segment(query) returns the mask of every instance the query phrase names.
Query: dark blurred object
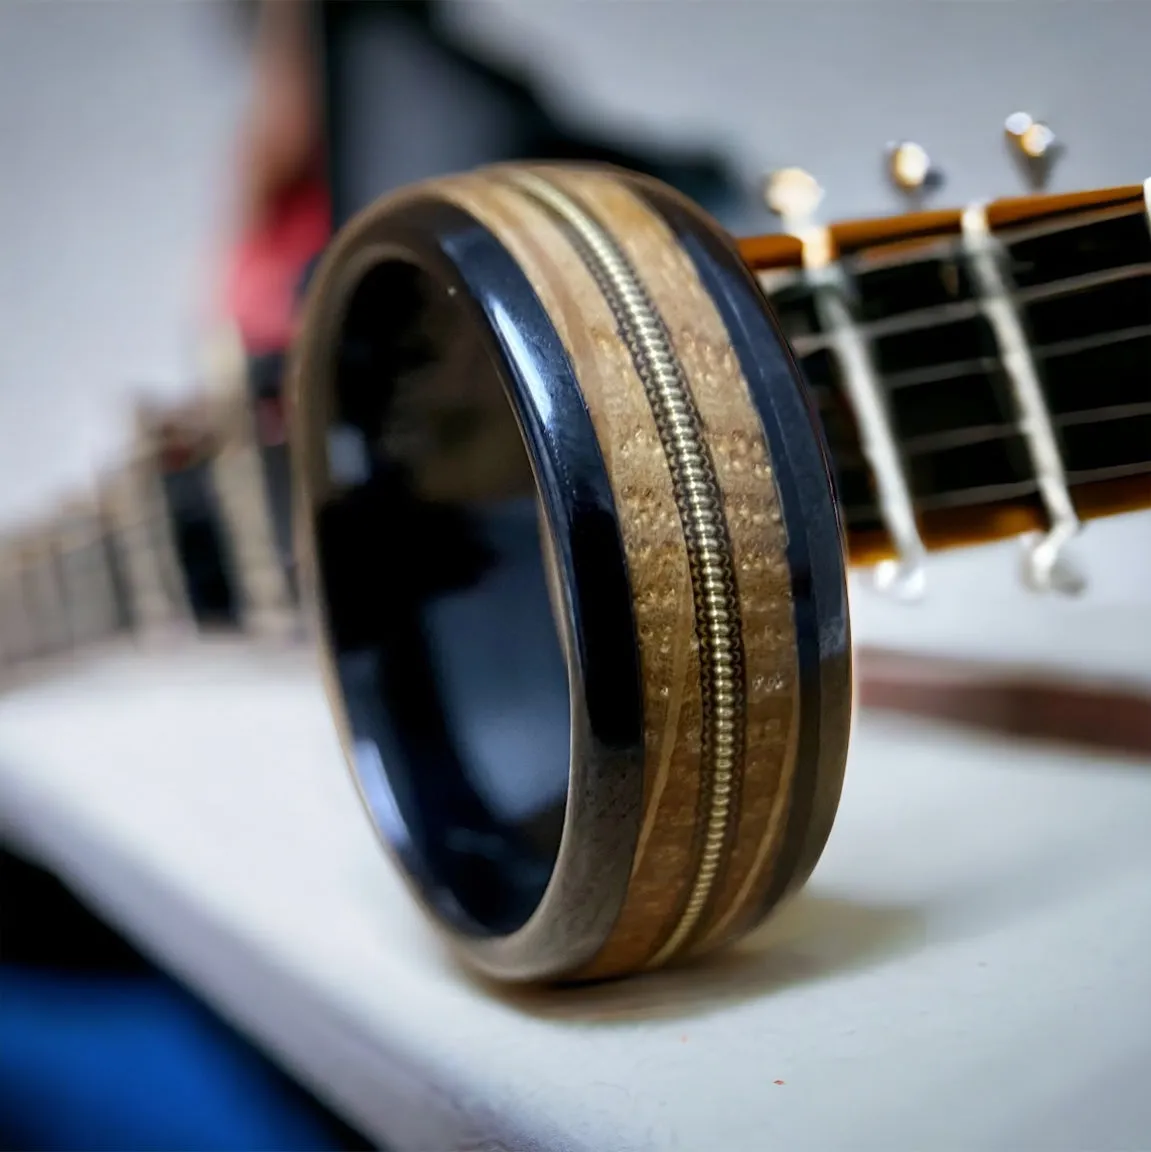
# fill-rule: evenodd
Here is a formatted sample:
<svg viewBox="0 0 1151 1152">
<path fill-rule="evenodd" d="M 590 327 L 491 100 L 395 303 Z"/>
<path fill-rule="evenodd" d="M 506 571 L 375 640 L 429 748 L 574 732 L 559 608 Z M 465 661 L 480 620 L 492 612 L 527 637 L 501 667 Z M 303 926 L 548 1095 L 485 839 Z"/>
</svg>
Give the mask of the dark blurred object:
<svg viewBox="0 0 1151 1152">
<path fill-rule="evenodd" d="M 158 415 L 151 428 L 165 501 L 190 607 L 196 622 L 203 626 L 235 627 L 239 616 L 232 557 L 228 553 L 221 512 L 211 473 L 212 460 L 218 450 L 218 435 L 210 420 L 193 406 Z"/>
<path fill-rule="evenodd" d="M 290 330 L 288 303 L 279 301 L 284 276 L 309 249 L 319 212 L 317 154 L 326 156 L 328 189 L 336 228 L 362 205 L 403 184 L 496 161 L 534 159 L 607 161 L 659 177 L 721 215 L 744 195 L 726 165 L 712 155 L 592 136 L 575 130 L 547 109 L 526 76 L 487 65 L 450 36 L 437 4 L 345 0 L 335 3 L 276 0 L 269 9 L 250 4 L 238 8 L 242 25 L 254 35 L 255 95 L 245 131 L 242 176 L 246 237 L 237 252 L 230 295 L 248 354 L 248 382 L 275 545 L 292 594 L 296 593 L 291 531 L 291 487 L 283 380 L 284 355 L 273 334 Z M 308 52 L 308 16 L 318 42 L 319 84 Z M 313 104 L 323 101 L 325 115 L 320 126 Z M 316 261 L 312 258 L 298 276 L 305 282 Z M 206 534 L 196 554 L 211 553 Z"/>
<path fill-rule="evenodd" d="M 0 848 L 0 889 L 3 893 L 2 956 L 0 963 L 0 1148 L 25 1150 L 136 1149 L 364 1149 L 372 1146 L 271 1065 L 259 1053 L 92 914 L 51 874 Z"/>
<path fill-rule="evenodd" d="M 529 159 L 610 162 L 660 178 L 701 204 L 721 220 L 741 205 L 745 195 L 730 167 L 717 155 L 706 151 L 656 146 L 649 141 L 590 134 L 576 129 L 546 107 L 526 70 L 499 69 L 486 62 L 453 37 L 442 18 L 442 4 L 372 0 L 320 0 L 320 18 L 330 185 L 335 226 L 379 195 L 406 183 L 494 162 Z"/>
<path fill-rule="evenodd" d="M 59 974 L 82 971 L 93 974 L 99 972 L 123 976 L 148 971 L 148 965 L 130 945 L 84 908 L 54 876 L 17 855 L 0 847 L 0 890 L 3 894 L 0 961 L 5 965 L 33 966 Z"/>
<path fill-rule="evenodd" d="M 256 431 L 265 491 L 275 545 L 293 598 L 298 595 L 291 527 L 291 473 L 287 435 L 287 414 L 282 390 L 285 356 L 281 353 L 268 353 L 251 357 L 248 367 L 249 392 L 255 415 Z"/>
<path fill-rule="evenodd" d="M 865 648 L 857 653 L 857 699 L 861 706 L 934 718 L 1012 736 L 1095 747 L 1117 752 L 1143 754 L 1151 753 L 1151 695 L 1132 686 L 1057 679 L 1049 673 L 976 662 Z"/>
</svg>

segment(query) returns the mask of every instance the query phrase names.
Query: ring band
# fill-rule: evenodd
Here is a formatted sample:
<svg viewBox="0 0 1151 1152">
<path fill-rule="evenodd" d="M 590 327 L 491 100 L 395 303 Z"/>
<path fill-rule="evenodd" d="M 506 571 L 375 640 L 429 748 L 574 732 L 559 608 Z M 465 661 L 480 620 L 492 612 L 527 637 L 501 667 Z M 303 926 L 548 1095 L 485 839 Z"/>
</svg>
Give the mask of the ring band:
<svg viewBox="0 0 1151 1152">
<path fill-rule="evenodd" d="M 301 574 L 319 610 L 327 687 L 346 752 L 370 815 L 434 918 L 469 963 L 502 980 L 580 980 L 622 975 L 709 950 L 749 931 L 811 872 L 830 830 L 841 787 L 850 716 L 851 670 L 843 540 L 822 434 L 788 350 L 755 281 L 716 222 L 666 186 L 612 168 L 509 165 L 430 182 L 377 202 L 341 231 L 311 283 L 291 375 Z"/>
</svg>

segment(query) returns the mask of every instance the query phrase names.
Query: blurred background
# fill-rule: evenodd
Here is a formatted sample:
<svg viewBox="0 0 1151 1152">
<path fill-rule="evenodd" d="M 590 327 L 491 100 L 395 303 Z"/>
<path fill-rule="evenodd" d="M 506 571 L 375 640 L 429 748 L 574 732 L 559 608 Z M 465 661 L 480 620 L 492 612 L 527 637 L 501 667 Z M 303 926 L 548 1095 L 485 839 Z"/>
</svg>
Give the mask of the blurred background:
<svg viewBox="0 0 1151 1152">
<path fill-rule="evenodd" d="M 926 204 L 948 206 L 1027 191 L 1003 140 L 1003 118 L 1022 107 L 1046 118 L 1063 144 L 1048 191 L 1137 183 L 1151 173 L 1151 69 L 1151 6 L 1144 3 L 736 3 L 473 0 L 457 3 L 312 5 L 305 22 L 328 48 L 315 80 L 333 126 L 331 210 L 337 222 L 378 193 L 419 178 L 514 156 L 607 158 L 653 172 L 697 198 L 737 234 L 777 228 L 762 202 L 763 177 L 782 166 L 802 165 L 823 183 L 827 219 L 898 213 L 910 207 L 884 173 L 885 148 L 892 139 L 920 141 L 943 173 Z M 51 517 L 60 502 L 136 451 L 142 400 L 159 408 L 194 401 L 220 372 L 220 328 L 246 297 L 236 283 L 240 257 L 251 183 L 251 124 L 270 101 L 297 99 L 289 86 L 261 88 L 252 62 L 263 33 L 252 3 L 10 3 L 0 8 L 0 530 Z M 1151 512 L 1091 524 L 1074 549 L 1090 588 L 1078 601 L 1034 596 L 1018 580 L 1018 543 L 1005 543 L 931 558 L 927 600 L 911 607 L 883 598 L 860 573 L 852 587 L 856 640 L 887 649 L 978 658 L 1151 687 Z M 355 1146 L 358 1138 L 249 1053 L 228 1076 L 251 1076 L 266 1107 L 258 1124 L 229 1115 L 230 1089 L 183 1099 L 218 1102 L 218 1129 L 120 1128 L 100 1144 L 97 1129 L 20 1128 L 23 1147 Z M 45 1040 L 45 1014 L 19 1009 L 58 994 L 33 982 L 0 990 L 0 1135 L 24 1122 L 19 1104 L 54 1089 L 20 1061 Z M 13 858 L 4 878 L 4 960 L 21 959 L 20 980 L 60 959 L 36 934 L 46 920 L 25 914 L 30 902 L 74 924 L 87 914 Z M 192 1051 L 244 1049 L 173 987 L 155 984 L 152 1016 Z M 150 971 L 146 962 L 93 926 L 97 944 L 66 945 L 76 961 L 108 953 L 118 977 Z M 329 205 L 304 206 L 296 252 L 300 273 Z M 80 1053 L 65 1012 L 61 1043 Z M 274 334 L 260 353 L 276 370 Z M 123 1060 L 140 1058 L 127 1037 Z"/>
<path fill-rule="evenodd" d="M 340 43 L 350 131 L 358 135 L 345 187 L 354 201 L 412 179 L 534 146 L 562 132 L 588 145 L 661 163 L 737 232 L 774 229 L 758 193 L 764 175 L 785 164 L 805 167 L 822 181 L 827 219 L 903 211 L 907 206 L 885 178 L 882 150 L 891 139 L 922 142 L 945 175 L 928 204 L 950 205 L 1027 190 L 1001 139 L 1003 118 L 1018 107 L 1036 110 L 1054 126 L 1064 147 L 1048 187 L 1056 191 L 1141 181 L 1151 168 L 1151 149 L 1144 123 L 1151 83 L 1140 57 L 1151 28 L 1151 10 L 1139 2 L 984 5 L 907 3 L 830 4 L 546 3 L 489 0 L 434 6 L 379 5 Z M 37 514 L 128 449 L 134 397 L 185 398 L 204 383 L 205 339 L 237 210 L 239 127 L 251 104 L 254 21 L 250 4 L 49 3 L 8 3 L 0 7 L 0 135 L 3 141 L 0 390 L 0 524 Z M 1128 675 L 1142 666 L 1123 610 L 1147 604 L 1151 538 L 1146 519 L 1094 523 L 1076 548 L 1091 580 L 1091 596 L 1072 604 L 1027 596 L 1016 581 L 1017 547 L 1006 544 L 932 559 L 932 596 L 912 612 L 870 594 L 867 580 L 859 581 L 855 623 L 859 637 L 994 656 L 1002 649 Z M 519 84 L 552 122 L 543 134 L 509 126 Z"/>
</svg>

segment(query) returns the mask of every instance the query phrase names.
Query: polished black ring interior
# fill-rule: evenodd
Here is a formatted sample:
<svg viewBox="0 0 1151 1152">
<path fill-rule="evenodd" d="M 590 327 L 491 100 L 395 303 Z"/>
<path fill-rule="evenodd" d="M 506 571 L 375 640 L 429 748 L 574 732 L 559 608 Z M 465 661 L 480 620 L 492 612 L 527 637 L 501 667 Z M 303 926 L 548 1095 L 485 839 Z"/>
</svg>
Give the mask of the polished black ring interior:
<svg viewBox="0 0 1151 1152">
<path fill-rule="evenodd" d="M 391 223 L 387 251 L 346 290 L 334 355 L 326 455 L 330 495 L 315 513 L 319 590 L 334 665 L 352 738 L 354 769 L 375 822 L 436 910 L 457 930 L 476 936 L 509 934 L 526 923 L 541 899 L 555 865 L 563 826 L 573 739 L 599 772 L 643 755 L 638 661 L 623 550 L 602 458 L 566 352 L 524 275 L 493 235 L 460 210 L 430 201 L 411 206 Z"/>
</svg>

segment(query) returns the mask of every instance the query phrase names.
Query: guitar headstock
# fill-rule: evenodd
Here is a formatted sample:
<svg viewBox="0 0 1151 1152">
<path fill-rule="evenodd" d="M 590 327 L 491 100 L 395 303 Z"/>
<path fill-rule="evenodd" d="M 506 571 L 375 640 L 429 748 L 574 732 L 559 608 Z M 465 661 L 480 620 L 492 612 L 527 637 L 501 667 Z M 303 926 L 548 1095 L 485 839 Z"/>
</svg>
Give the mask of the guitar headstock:
<svg viewBox="0 0 1151 1152">
<path fill-rule="evenodd" d="M 782 223 L 782 232 L 741 241 L 741 250 L 771 299 L 820 405 L 838 474 L 854 559 L 877 563 L 878 584 L 914 599 L 923 589 L 925 555 L 931 548 L 1008 535 L 1027 535 L 1023 579 L 1036 590 L 1078 591 L 1083 583 L 1065 555 L 1085 516 L 1151 503 L 1151 402 L 1146 383 L 1151 347 L 1151 183 L 1073 193 L 1028 194 L 951 208 L 923 208 L 890 217 L 821 223 L 822 190 L 813 175 L 792 167 L 770 177 L 765 198 Z M 920 203 L 933 167 L 925 148 L 903 141 L 887 151 L 892 182 Z M 1026 161 L 1049 165 L 1059 149 L 1050 128 L 1022 115 L 1008 119 L 1006 133 Z"/>
</svg>

